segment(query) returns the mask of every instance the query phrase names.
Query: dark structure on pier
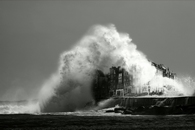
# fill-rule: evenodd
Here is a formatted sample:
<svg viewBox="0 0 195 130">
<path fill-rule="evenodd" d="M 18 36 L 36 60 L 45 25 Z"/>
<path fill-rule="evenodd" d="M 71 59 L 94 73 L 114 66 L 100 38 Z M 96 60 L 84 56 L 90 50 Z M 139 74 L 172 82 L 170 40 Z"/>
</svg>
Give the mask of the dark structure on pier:
<svg viewBox="0 0 195 130">
<path fill-rule="evenodd" d="M 97 69 L 94 78 L 94 80 L 92 90 L 95 101 L 98 102 L 104 99 L 106 99 L 110 97 L 116 96 L 120 97 L 125 96 L 139 96 L 156 94 L 158 95 L 162 94 L 162 91 L 164 90 L 160 90 L 150 91 L 150 88 L 149 83 L 146 85 L 140 88 L 135 88 L 133 84 L 133 75 L 131 75 L 124 69 L 119 66 L 117 67 L 112 67 L 111 66 L 110 71 L 108 74 L 104 74 L 102 71 L 98 70 Z M 156 67 L 157 72 L 156 73 L 157 75 L 161 75 L 168 78 L 174 79 L 176 74 L 171 72 L 170 72 L 169 68 L 166 67 L 162 64 L 157 64 L 153 62 L 150 63 L 155 67 Z"/>
</svg>

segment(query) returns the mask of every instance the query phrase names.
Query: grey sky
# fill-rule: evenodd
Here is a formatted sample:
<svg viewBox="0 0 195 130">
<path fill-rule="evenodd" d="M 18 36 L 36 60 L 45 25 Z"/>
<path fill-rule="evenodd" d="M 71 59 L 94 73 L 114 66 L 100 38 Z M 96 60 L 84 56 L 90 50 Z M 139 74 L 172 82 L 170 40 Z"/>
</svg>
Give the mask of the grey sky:
<svg viewBox="0 0 195 130">
<path fill-rule="evenodd" d="M 150 1 L 91 1 L 93 2 L 85 1 L 4 1 L 0 1 L 0 100 L 15 100 L 24 99 L 28 97 L 34 98 L 36 95 L 41 85 L 52 73 L 56 71 L 58 65 L 59 55 L 64 51 L 70 49 L 86 32 L 93 24 L 103 24 L 103 25 L 111 23 L 115 24 L 118 30 L 122 32 L 127 32 L 141 51 L 147 55 L 148 59 L 152 60 L 158 63 L 163 63 L 176 73 L 195 76 L 195 56 L 195 1 L 156 1 L 158 2 Z"/>
</svg>

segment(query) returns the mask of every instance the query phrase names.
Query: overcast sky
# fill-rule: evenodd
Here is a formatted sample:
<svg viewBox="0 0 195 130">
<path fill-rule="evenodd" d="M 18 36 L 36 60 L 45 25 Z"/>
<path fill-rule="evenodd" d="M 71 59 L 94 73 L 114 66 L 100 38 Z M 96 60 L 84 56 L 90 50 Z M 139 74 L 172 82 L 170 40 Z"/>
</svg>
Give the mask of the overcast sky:
<svg viewBox="0 0 195 130">
<path fill-rule="evenodd" d="M 24 99 L 28 97 L 35 98 L 42 83 L 49 78 L 52 73 L 55 72 L 58 66 L 59 55 L 64 51 L 69 50 L 86 32 L 92 25 L 99 24 L 105 25 L 111 23 L 115 24 L 117 29 L 121 32 L 129 33 L 134 42 L 137 46 L 149 59 L 158 63 L 162 63 L 178 74 L 195 76 L 195 20 L 195 1 L 160 1 L 156 2 L 152 1 L 91 1 L 93 2 L 85 1 L 44 1 L 0 1 L 0 100 L 17 100 Z"/>
</svg>

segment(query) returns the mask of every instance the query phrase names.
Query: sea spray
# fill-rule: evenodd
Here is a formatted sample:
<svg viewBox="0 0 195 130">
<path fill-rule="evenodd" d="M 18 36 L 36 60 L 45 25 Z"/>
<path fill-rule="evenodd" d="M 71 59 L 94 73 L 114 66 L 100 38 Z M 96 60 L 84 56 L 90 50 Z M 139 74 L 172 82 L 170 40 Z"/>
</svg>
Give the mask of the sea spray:
<svg viewBox="0 0 195 130">
<path fill-rule="evenodd" d="M 9 101 L 11 102 L 7 101 L 1 101 L 0 104 L 0 114 L 20 114 L 24 113 L 29 114 L 33 114 L 40 113 L 40 108 L 38 102 L 36 100 L 32 100 L 30 101 Z"/>
<path fill-rule="evenodd" d="M 133 75 L 133 85 L 138 88 L 149 83 L 151 81 L 150 87 L 152 88 L 168 86 L 170 87 L 166 89 L 166 95 L 173 94 L 168 92 L 176 88 L 178 90 L 174 95 L 187 95 L 190 93 L 186 93 L 184 86 L 176 81 L 162 77 L 156 78 L 156 68 L 153 66 L 151 64 L 146 57 L 141 51 L 137 50 L 137 47 L 132 41 L 128 34 L 122 33 L 118 33 L 114 25 L 110 25 L 106 26 L 96 25 L 90 29 L 88 33 L 70 50 L 63 53 L 60 58 L 60 64 L 58 70 L 43 86 L 40 92 L 39 101 L 40 108 L 42 112 L 60 112 L 73 111 L 85 108 L 86 104 L 93 101 L 93 97 L 91 92 L 92 82 L 95 74 L 95 70 L 100 70 L 105 73 L 108 73 L 111 66 L 120 66 L 126 70 L 130 75 Z"/>
<path fill-rule="evenodd" d="M 178 84 L 182 85 L 184 89 L 183 90 L 183 94 L 184 92 L 187 96 L 191 96 L 191 95 L 195 96 L 195 78 L 190 76 L 179 76 L 175 79 Z"/>
</svg>

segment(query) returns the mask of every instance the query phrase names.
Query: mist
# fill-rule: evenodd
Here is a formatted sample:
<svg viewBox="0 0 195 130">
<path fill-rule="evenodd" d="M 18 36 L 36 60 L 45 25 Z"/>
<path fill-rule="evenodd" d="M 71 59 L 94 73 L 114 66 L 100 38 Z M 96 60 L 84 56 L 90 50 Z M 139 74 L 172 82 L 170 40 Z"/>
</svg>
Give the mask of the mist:
<svg viewBox="0 0 195 130">
<path fill-rule="evenodd" d="M 133 83 L 136 88 L 141 87 L 151 81 L 150 86 L 155 89 L 158 88 L 163 88 L 165 85 L 168 86 L 165 91 L 164 96 L 180 96 L 178 95 L 188 96 L 192 95 L 192 88 L 184 86 L 181 81 L 166 78 L 156 74 L 156 68 L 150 63 L 145 54 L 138 50 L 136 45 L 132 41 L 128 34 L 124 33 L 118 32 L 113 24 L 104 26 L 100 25 L 96 25 L 90 28 L 86 35 L 84 36 L 68 51 L 63 52 L 60 57 L 58 70 L 46 81 L 41 90 L 39 96 L 39 104 L 41 112 L 61 112 L 74 111 L 85 108 L 86 104 L 93 101 L 93 97 L 91 92 L 92 82 L 95 74 L 95 70 L 100 70 L 105 73 L 108 73 L 111 66 L 120 66 L 126 70 L 130 75 L 133 75 Z"/>
</svg>

